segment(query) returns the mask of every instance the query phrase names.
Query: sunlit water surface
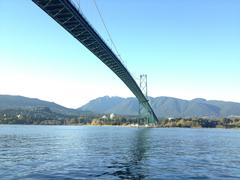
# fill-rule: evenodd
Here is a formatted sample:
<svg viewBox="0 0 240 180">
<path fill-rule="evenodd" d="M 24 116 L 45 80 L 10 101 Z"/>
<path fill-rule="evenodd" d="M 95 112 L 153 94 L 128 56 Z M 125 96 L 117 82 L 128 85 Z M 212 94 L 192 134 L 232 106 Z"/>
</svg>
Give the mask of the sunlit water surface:
<svg viewBox="0 0 240 180">
<path fill-rule="evenodd" d="M 154 129 L 111 127 L 71 126 L 42 126 L 0 125 L 0 179 L 172 179 L 240 179 L 240 130 L 214 129 Z"/>
</svg>

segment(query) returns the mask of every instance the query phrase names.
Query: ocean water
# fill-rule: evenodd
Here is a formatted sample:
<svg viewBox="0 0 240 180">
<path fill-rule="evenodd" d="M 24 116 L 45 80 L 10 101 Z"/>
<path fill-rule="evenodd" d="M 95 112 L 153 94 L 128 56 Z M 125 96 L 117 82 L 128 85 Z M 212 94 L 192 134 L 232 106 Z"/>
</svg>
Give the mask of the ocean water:
<svg viewBox="0 0 240 180">
<path fill-rule="evenodd" d="M 167 179 L 171 180 L 178 179 L 240 179 L 240 129 L 181 129 L 175 128 L 163 129 L 111 127 L 73 126 L 47 126 L 13 125 L 0 125 L 0 179 L 88 179 Z"/>
</svg>

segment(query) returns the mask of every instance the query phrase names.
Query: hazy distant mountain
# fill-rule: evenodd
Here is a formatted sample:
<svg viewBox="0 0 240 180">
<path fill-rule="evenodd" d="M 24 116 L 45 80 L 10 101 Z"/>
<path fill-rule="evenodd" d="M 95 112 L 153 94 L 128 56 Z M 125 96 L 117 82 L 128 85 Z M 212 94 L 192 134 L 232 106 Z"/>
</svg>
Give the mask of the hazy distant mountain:
<svg viewBox="0 0 240 180">
<path fill-rule="evenodd" d="M 91 112 L 100 113 L 112 113 L 128 115 L 136 115 L 136 113 L 138 110 L 138 102 L 136 98 L 128 98 L 114 97 L 104 96 L 91 101 L 85 105 L 78 109 L 85 111 L 85 109 L 90 109 L 94 110 Z"/>
<path fill-rule="evenodd" d="M 109 113 L 113 113 L 123 115 L 138 115 L 138 102 L 136 98 L 132 98 L 110 97 L 106 96 L 95 99 L 78 109 L 70 109 L 62 106 L 55 103 L 41 100 L 33 98 L 29 98 L 21 96 L 0 95 L 0 110 L 11 109 L 29 109 L 41 107 L 47 107 L 53 112 L 68 115 L 79 115 L 83 113 L 92 112 L 102 114 Z M 150 96 L 150 102 L 152 106 L 158 117 L 198 117 L 210 117 L 214 118 L 234 116 L 240 116 L 240 103 L 230 102 L 211 100 L 207 100 L 199 98 L 195 99 L 189 101 L 170 97 L 163 97 L 151 98 Z"/>
<path fill-rule="evenodd" d="M 156 98 L 150 98 L 150 102 L 155 112 L 158 117 L 213 117 L 211 118 L 219 117 L 240 116 L 240 103 L 229 102 L 210 100 L 210 101 L 200 98 L 194 99 L 189 101 L 170 97 L 158 97 Z M 85 105 L 78 109 L 85 111 L 90 111 L 98 113 L 113 113 L 125 115 L 138 115 L 138 102 L 136 98 L 128 98 L 112 97 L 104 96 L 106 97 L 101 97 L 91 101 Z"/>
<path fill-rule="evenodd" d="M 79 111 L 72 109 L 66 108 L 62 106 L 55 103 L 41 100 L 33 98 L 29 98 L 21 96 L 20 96 L 1 95 L 0 96 L 0 110 L 11 109 L 30 109 L 40 107 L 47 107 L 52 111 L 56 113 L 76 115 L 79 114 L 80 111 Z"/>
</svg>

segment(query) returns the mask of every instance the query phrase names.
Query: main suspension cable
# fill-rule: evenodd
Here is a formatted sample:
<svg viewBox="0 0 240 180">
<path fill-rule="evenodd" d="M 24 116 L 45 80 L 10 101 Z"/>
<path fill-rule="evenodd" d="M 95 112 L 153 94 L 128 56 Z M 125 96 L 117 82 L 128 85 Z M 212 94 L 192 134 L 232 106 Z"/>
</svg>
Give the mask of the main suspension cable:
<svg viewBox="0 0 240 180">
<path fill-rule="evenodd" d="M 109 37 L 111 43 L 117 54 L 117 55 L 122 62 L 124 63 L 123 59 L 122 59 L 118 50 L 114 42 L 108 29 L 105 22 L 101 12 L 96 2 L 96 0 L 93 0 L 93 2 L 96 8 L 100 18 L 105 29 Z"/>
</svg>

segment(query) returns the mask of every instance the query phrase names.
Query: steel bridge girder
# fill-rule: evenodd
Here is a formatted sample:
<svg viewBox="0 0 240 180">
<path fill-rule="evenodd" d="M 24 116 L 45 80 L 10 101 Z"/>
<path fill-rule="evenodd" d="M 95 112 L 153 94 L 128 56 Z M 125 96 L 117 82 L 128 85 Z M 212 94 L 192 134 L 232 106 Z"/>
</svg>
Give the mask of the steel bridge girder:
<svg viewBox="0 0 240 180">
<path fill-rule="evenodd" d="M 91 26 L 87 21 L 71 3 L 69 0 L 31 0 L 34 2 L 54 19 L 64 28 L 78 40 L 87 48 L 94 54 L 105 64 L 121 79 L 137 98 L 140 102 L 144 102 L 146 98 L 137 84 L 129 72 L 121 62 L 119 59 L 102 39 L 98 34 Z M 152 108 L 148 102 L 143 103 L 147 111 L 151 113 L 156 122 L 158 120 Z M 68 22 L 72 19 L 73 17 L 73 22 Z M 63 6 L 66 9 L 62 10 Z M 65 13 L 61 13 L 60 10 L 64 12 Z M 56 15 L 57 10 L 59 13 Z"/>
</svg>

